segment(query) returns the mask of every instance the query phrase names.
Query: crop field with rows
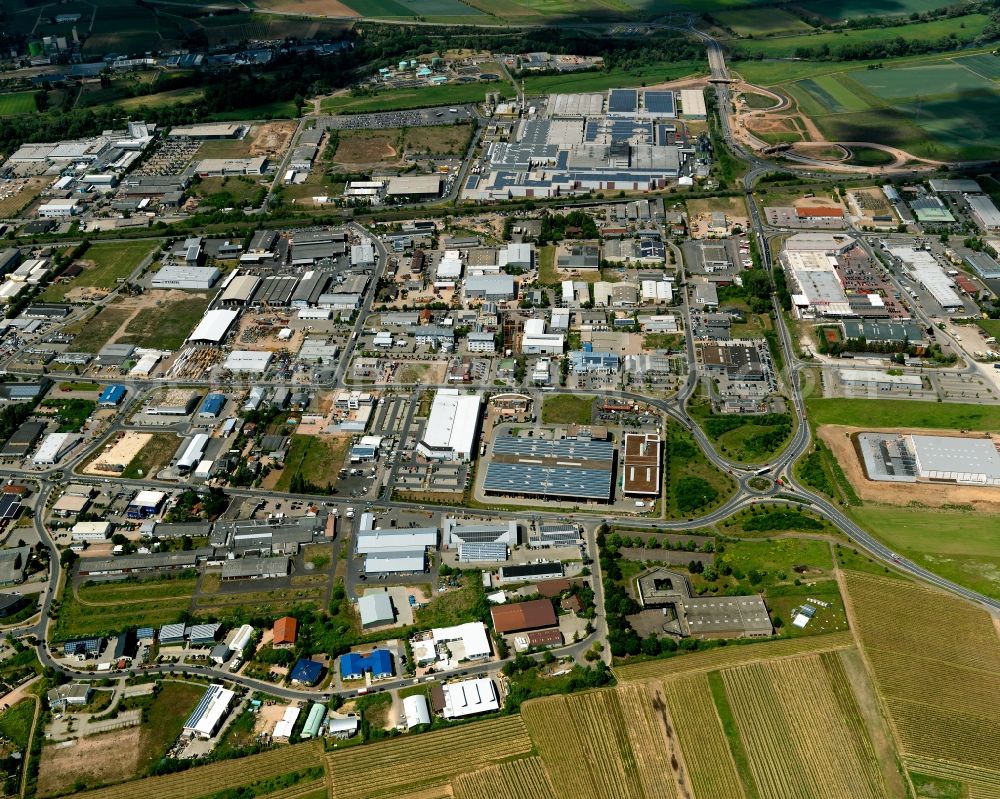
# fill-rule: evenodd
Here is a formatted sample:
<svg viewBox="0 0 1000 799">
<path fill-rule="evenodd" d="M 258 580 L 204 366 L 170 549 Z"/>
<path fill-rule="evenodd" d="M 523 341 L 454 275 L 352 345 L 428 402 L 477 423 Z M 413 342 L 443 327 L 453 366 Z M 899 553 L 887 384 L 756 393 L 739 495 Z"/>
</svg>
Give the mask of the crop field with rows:
<svg viewBox="0 0 1000 799">
<path fill-rule="evenodd" d="M 456 777 L 452 783 L 455 799 L 555 799 L 548 774 L 540 758 L 536 756 L 501 763 Z"/>
<path fill-rule="evenodd" d="M 741 666 L 721 672 L 726 692 L 750 766 L 757 792 L 762 799 L 796 796 L 835 799 L 846 796 L 878 798 L 886 795 L 875 755 L 846 684 L 835 689 L 834 682 L 844 680 L 843 675 L 823 662 L 818 654 Z"/>
<path fill-rule="evenodd" d="M 330 753 L 326 757 L 334 794 L 339 799 L 364 799 L 402 796 L 421 788 L 441 785 L 461 773 L 479 770 L 500 760 L 529 752 L 532 745 L 522 717 L 512 716 L 453 728 Z"/>
<path fill-rule="evenodd" d="M 77 794 L 82 799 L 171 799 L 188 799 L 192 797 L 207 796 L 223 790 L 246 786 L 288 773 L 322 765 L 319 742 L 310 742 L 277 749 L 235 760 L 224 761 L 174 774 L 149 778 Z"/>
<path fill-rule="evenodd" d="M 707 675 L 703 673 L 693 673 L 663 681 L 670 712 L 683 754 L 689 780 L 698 799 L 742 799 L 746 796 L 728 745 L 725 732 L 713 702 Z"/>
<path fill-rule="evenodd" d="M 614 671 L 618 680 L 627 682 L 661 678 L 689 672 L 710 671 L 764 659 L 778 658 L 813 652 L 831 651 L 853 646 L 854 642 L 850 632 L 840 632 L 824 635 L 775 641 L 765 641 L 753 644 L 722 647 L 695 653 L 615 667 Z"/>
<path fill-rule="evenodd" d="M 527 702 L 522 708 L 522 714 L 551 777 L 558 799 L 601 799 L 612 796 L 624 799 L 642 799 L 648 797 L 671 799 L 675 794 L 664 721 L 654 715 L 654 700 L 642 685 L 630 690 L 604 690 L 566 697 L 560 696 Z M 665 703 L 661 696 L 658 701 L 665 717 Z"/>
<path fill-rule="evenodd" d="M 1000 762 L 1000 736 L 996 735 L 997 699 L 1000 695 L 1000 639 L 989 615 L 960 600 L 912 584 L 849 571 L 847 583 L 861 639 L 873 669 L 876 686 L 884 698 L 899 737 L 904 756 L 948 761 L 958 767 L 970 767 L 970 789 L 975 769 L 984 770 L 978 781 L 980 786 L 995 778 Z"/>
</svg>

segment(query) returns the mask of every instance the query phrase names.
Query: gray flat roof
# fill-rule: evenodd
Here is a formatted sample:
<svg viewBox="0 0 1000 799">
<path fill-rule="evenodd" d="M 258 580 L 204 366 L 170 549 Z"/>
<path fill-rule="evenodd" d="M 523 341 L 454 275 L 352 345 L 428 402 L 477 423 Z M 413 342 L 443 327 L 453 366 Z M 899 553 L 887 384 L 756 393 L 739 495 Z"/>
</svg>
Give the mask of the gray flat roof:
<svg viewBox="0 0 1000 799">
<path fill-rule="evenodd" d="M 990 480 L 1000 480 L 1000 453 L 990 438 L 965 438 L 950 436 L 911 435 L 910 437 L 921 474 L 935 476 L 947 479 L 946 475 L 981 475 Z"/>
</svg>

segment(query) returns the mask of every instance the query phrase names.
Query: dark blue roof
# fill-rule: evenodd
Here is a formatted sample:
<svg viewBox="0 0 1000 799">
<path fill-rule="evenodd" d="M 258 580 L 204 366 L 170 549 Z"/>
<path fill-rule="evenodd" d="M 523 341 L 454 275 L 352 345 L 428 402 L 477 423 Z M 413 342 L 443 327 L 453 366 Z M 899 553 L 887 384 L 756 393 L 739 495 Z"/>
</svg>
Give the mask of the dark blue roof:
<svg viewBox="0 0 1000 799">
<path fill-rule="evenodd" d="M 209 393 L 206 397 L 201 406 L 200 412 L 207 413 L 217 414 L 221 412 L 225 405 L 225 395 L 218 393 Z"/>
<path fill-rule="evenodd" d="M 104 404 L 108 403 L 117 404 L 126 396 L 126 386 L 119 384 L 112 384 L 104 388 L 100 394 L 98 399 L 99 403 Z"/>
<path fill-rule="evenodd" d="M 295 665 L 291 673 L 291 680 L 299 683 L 312 685 L 318 681 L 322 673 L 322 664 L 306 659 L 300 659 Z"/>
<path fill-rule="evenodd" d="M 387 650 L 375 649 L 367 656 L 363 656 L 357 653 L 349 653 L 340 657 L 340 672 L 342 677 L 363 674 L 370 671 L 375 678 L 391 676 L 393 672 L 391 653 Z"/>
</svg>

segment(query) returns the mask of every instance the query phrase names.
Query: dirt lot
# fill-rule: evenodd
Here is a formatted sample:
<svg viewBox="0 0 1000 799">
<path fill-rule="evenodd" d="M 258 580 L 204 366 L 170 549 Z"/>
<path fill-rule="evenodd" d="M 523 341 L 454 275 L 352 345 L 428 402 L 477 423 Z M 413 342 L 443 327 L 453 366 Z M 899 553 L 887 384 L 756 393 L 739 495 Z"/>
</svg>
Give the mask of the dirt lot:
<svg viewBox="0 0 1000 799">
<path fill-rule="evenodd" d="M 299 330 L 293 331 L 291 338 L 286 340 L 279 340 L 278 334 L 284 326 L 279 323 L 271 325 L 264 324 L 265 321 L 275 321 L 276 314 L 246 314 L 240 319 L 235 339 L 239 348 L 263 351 L 278 352 L 284 350 L 296 353 L 301 346 L 305 331 Z"/>
<path fill-rule="evenodd" d="M 91 784 L 122 781 L 131 778 L 137 770 L 141 731 L 138 726 L 80 739 L 72 746 L 47 746 L 43 748 L 38 775 L 38 796 L 45 796 L 64 791 L 79 779 Z"/>
<path fill-rule="evenodd" d="M 263 124 L 253 132 L 249 150 L 250 156 L 265 156 L 276 157 L 282 155 L 287 149 L 297 126 L 295 121 L 283 121 Z"/>
<path fill-rule="evenodd" d="M 949 435 L 940 430 L 859 428 L 835 425 L 822 425 L 816 432 L 829 447 L 860 498 L 864 500 L 901 505 L 907 505 L 915 501 L 934 507 L 959 504 L 970 504 L 983 511 L 1000 512 L 1000 489 L 985 487 L 920 483 L 906 484 L 869 480 L 865 475 L 863 464 L 853 444 L 852 435 L 862 432 L 876 432 L 910 434 Z"/>
<path fill-rule="evenodd" d="M 339 144 L 334 155 L 334 162 L 342 164 L 369 164 L 398 161 L 403 144 L 402 130 L 397 129 L 385 130 L 346 130 L 340 132 Z"/>
</svg>

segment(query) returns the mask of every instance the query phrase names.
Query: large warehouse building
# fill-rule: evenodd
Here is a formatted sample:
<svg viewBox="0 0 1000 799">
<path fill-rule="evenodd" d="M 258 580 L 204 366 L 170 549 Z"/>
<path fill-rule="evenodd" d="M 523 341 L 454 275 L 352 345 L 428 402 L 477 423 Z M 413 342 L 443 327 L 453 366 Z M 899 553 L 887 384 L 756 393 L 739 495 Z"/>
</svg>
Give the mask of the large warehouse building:
<svg viewBox="0 0 1000 799">
<path fill-rule="evenodd" d="M 911 435 L 907 438 L 913 453 L 919 478 L 934 481 L 943 481 L 974 485 L 1000 486 L 1000 455 L 994 442 L 989 438 L 964 438 L 949 436 Z"/>
<path fill-rule="evenodd" d="M 477 394 L 460 394 L 458 389 L 440 389 L 435 396 L 423 436 L 417 446 L 417 452 L 428 459 L 439 460 L 458 460 L 467 461 L 471 459 L 479 426 L 482 397 Z"/>
<path fill-rule="evenodd" d="M 560 498 L 606 502 L 611 501 L 615 455 L 614 445 L 609 442 L 586 439 L 566 438 L 559 440 L 545 440 L 515 436 L 503 436 L 495 441 L 491 460 L 483 486 L 486 493 L 496 495 Z"/>
</svg>

